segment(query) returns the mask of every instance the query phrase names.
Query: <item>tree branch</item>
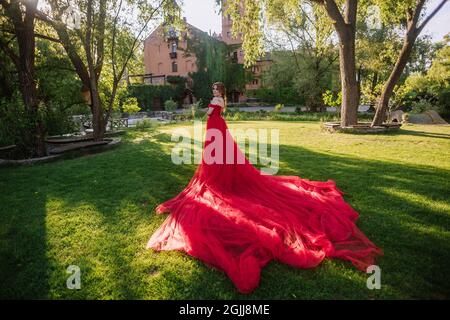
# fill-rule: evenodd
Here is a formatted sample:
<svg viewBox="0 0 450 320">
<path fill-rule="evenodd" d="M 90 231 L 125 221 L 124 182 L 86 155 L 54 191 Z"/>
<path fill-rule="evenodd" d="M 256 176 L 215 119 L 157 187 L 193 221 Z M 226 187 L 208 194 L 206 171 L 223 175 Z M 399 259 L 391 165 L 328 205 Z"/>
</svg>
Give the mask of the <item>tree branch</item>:
<svg viewBox="0 0 450 320">
<path fill-rule="evenodd" d="M 17 69 L 20 64 L 19 58 L 7 44 L 6 42 L 5 44 L 0 36 L 0 49 L 2 49 L 10 58 L 13 62 Z"/>
<path fill-rule="evenodd" d="M 113 78 L 115 82 L 116 79 L 116 73 L 117 75 L 116 69 L 115 50 L 115 45 L 116 29 L 118 17 L 122 6 L 122 0 L 120 0 L 119 6 L 114 19 L 113 26 L 111 49 L 111 55 L 113 74 Z"/>
<path fill-rule="evenodd" d="M 354 26 L 355 27 L 354 25 L 356 21 L 357 9 L 357 0 L 346 0 L 346 3 L 345 8 L 346 6 L 345 15 L 345 21 L 346 23 Z"/>
<path fill-rule="evenodd" d="M 416 27 L 418 23 L 423 6 L 424 6 L 425 0 L 420 0 L 413 12 L 408 12 L 408 30 L 409 28 L 411 32 L 415 32 L 416 31 Z"/>
<path fill-rule="evenodd" d="M 36 33 L 34 35 L 35 37 L 51 41 L 57 43 L 61 43 L 61 41 L 60 40 L 49 36 Z M 15 36 L 15 32 L 12 30 L 4 29 L 0 29 L 0 31 L 10 34 L 14 34 Z"/>
<path fill-rule="evenodd" d="M 420 33 L 428 22 L 435 16 L 440 9 L 444 6 L 447 1 L 448 0 L 442 0 L 441 2 L 433 11 L 423 22 L 420 27 L 417 28 L 417 33 Z"/>
<path fill-rule="evenodd" d="M 53 20 L 44 13 L 40 11 L 36 11 L 36 17 L 52 26 L 55 31 L 57 32 L 60 42 L 64 48 L 67 53 L 79 76 L 85 87 L 90 87 L 89 75 L 85 66 L 81 58 L 78 54 L 70 39 L 69 35 L 63 24 L 60 22 Z M 51 9 L 55 12 L 56 7 Z"/>
<path fill-rule="evenodd" d="M 139 32 L 135 38 L 128 55 L 124 62 L 122 67 L 116 79 L 114 79 L 113 88 L 113 92 L 115 92 L 124 72 L 129 61 L 133 55 L 136 48 L 136 45 L 140 36 L 147 26 L 153 17 L 153 16 L 159 9 L 167 0 L 162 0 L 158 6 L 151 12 L 151 14 L 144 24 L 144 25 Z M 110 100 L 107 112 L 105 119 L 106 124 L 107 123 L 111 113 L 114 100 L 114 95 L 113 94 Z"/>
<path fill-rule="evenodd" d="M 331 0 L 323 0 L 323 3 L 328 14 L 331 19 L 332 19 L 337 31 L 341 31 L 345 29 L 346 23 L 335 1 Z"/>
<path fill-rule="evenodd" d="M 97 55 L 97 59 L 95 65 L 95 71 L 96 79 L 98 79 L 100 75 L 102 69 L 104 57 L 104 45 L 105 33 L 106 7 L 106 0 L 101 0 L 100 2 L 99 25 L 97 33 L 96 31 L 97 49 L 96 47 Z"/>
</svg>

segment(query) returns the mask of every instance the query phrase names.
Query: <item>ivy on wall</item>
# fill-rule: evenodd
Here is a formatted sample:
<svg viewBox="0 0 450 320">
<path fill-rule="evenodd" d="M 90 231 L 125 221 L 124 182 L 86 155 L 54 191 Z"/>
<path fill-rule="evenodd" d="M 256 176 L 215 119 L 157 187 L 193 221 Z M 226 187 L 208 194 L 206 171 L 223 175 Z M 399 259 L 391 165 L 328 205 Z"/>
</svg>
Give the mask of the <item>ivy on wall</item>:
<svg viewBox="0 0 450 320">
<path fill-rule="evenodd" d="M 174 97 L 174 88 L 170 85 L 162 85 L 140 84 L 133 84 L 128 87 L 128 92 L 130 97 L 136 97 L 141 110 L 149 111 L 158 109 L 154 104 L 156 99 L 160 99 L 160 105 L 163 105 L 164 101 L 168 100 Z"/>
<path fill-rule="evenodd" d="M 163 109 L 164 102 L 169 99 L 176 101 L 179 107 L 181 107 L 185 89 L 186 78 L 179 76 L 167 76 L 165 85 L 139 84 L 132 84 L 128 86 L 128 96 L 137 98 L 138 104 L 141 110 L 148 111 L 156 110 L 155 100 L 158 99 L 160 102 L 160 108 Z"/>
<path fill-rule="evenodd" d="M 194 29 L 192 29 L 190 37 L 187 38 L 187 47 L 184 53 L 185 57 L 196 56 L 197 72 L 190 72 L 189 75 L 193 81 L 192 91 L 197 100 L 202 99 L 204 104 L 212 98 L 212 92 L 211 87 L 213 83 L 219 81 L 224 83 L 228 94 L 234 90 L 243 91 L 247 82 L 251 79 L 251 73 L 245 70 L 243 66 L 232 61 L 230 54 L 240 46 L 234 45 L 229 45 L 210 36 L 205 32 Z M 230 95 L 227 99 L 231 99 Z"/>
</svg>

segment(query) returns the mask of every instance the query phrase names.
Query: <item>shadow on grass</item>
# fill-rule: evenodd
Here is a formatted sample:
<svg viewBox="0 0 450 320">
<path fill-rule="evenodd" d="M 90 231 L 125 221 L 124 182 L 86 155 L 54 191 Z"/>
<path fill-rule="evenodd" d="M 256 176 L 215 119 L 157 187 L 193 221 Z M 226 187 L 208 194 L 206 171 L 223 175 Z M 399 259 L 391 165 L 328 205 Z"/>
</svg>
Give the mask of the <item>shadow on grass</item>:
<svg viewBox="0 0 450 320">
<path fill-rule="evenodd" d="M 377 261 L 382 270 L 382 290 L 368 290 L 366 286 L 367 275 L 341 260 L 327 260 L 317 268 L 304 270 L 272 262 L 262 271 L 260 286 L 250 295 L 240 295 L 225 274 L 181 252 L 156 252 L 144 248 L 149 238 L 168 215 L 156 215 L 153 210 L 160 203 L 178 194 L 187 185 L 197 165 L 173 165 L 170 156 L 170 147 L 174 145 L 169 135 L 164 133 L 136 142 L 139 132 L 128 132 L 123 145 L 110 152 L 61 162 L 11 170 L 0 170 L 3 178 L 0 186 L 15 191 L 10 194 L 1 194 L 2 200 L 11 210 L 3 210 L 2 221 L 0 269 L 4 275 L 1 292 L 2 297 L 117 299 L 359 299 L 386 298 L 449 298 L 449 286 L 445 272 L 450 256 L 449 235 L 450 217 L 437 203 L 448 203 L 450 172 L 433 167 L 408 165 L 319 153 L 304 148 L 280 145 L 281 169 L 277 175 L 295 175 L 312 180 L 335 180 L 339 188 L 345 192 L 344 198 L 361 214 L 358 225 L 371 240 L 384 250 L 385 255 Z M 76 291 L 65 289 L 67 275 L 65 270 L 69 264 L 79 265 L 82 272 L 82 289 Z M 419 195 L 423 201 L 412 201 L 413 195 Z"/>
<path fill-rule="evenodd" d="M 49 268 L 46 239 L 47 234 L 46 221 L 46 194 L 39 187 L 39 179 L 35 177 L 29 177 L 23 170 L 17 174 L 10 174 L 0 170 L 0 217 L 0 299 L 33 299 L 45 297 L 49 290 L 48 274 Z M 27 184 L 30 178 L 37 184 L 31 185 Z"/>
</svg>

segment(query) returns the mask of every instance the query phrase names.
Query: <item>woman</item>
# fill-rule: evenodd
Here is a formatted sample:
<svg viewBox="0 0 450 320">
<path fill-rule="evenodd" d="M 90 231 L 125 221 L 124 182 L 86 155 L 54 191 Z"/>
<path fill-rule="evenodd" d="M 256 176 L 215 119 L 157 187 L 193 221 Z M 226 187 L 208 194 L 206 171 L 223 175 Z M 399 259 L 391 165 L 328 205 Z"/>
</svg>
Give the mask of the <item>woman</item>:
<svg viewBox="0 0 450 320">
<path fill-rule="evenodd" d="M 375 257 L 383 253 L 354 225 L 359 215 L 342 197 L 343 193 L 330 178 L 327 182 L 313 181 L 295 176 L 278 176 L 264 175 L 249 162 L 229 133 L 226 123 L 221 114 L 226 105 L 226 92 L 223 83 L 217 81 L 213 86 L 213 99 L 208 106 L 207 130 L 201 163 L 197 168 L 191 180 L 185 189 L 175 197 L 159 205 L 155 210 L 159 214 L 166 212 L 171 213 L 149 240 L 147 247 L 156 250 L 181 250 L 226 273 L 241 293 L 250 293 L 258 286 L 261 269 L 272 259 L 300 268 L 313 268 L 322 262 L 325 257 L 346 259 L 350 261 L 358 268 L 365 271 L 368 266 L 374 264 Z M 222 142 L 217 142 L 217 133 L 222 133 Z M 222 145 L 222 148 L 211 148 L 213 140 L 215 146 Z"/>
</svg>

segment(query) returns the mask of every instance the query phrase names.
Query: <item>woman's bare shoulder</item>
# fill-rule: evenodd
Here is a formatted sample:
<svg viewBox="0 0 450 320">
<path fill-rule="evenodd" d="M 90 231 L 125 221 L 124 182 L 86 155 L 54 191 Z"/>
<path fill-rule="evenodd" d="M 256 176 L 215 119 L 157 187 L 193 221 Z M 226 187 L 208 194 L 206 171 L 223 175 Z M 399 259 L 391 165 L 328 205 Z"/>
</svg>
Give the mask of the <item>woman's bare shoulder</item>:
<svg viewBox="0 0 450 320">
<path fill-rule="evenodd" d="M 212 103 L 216 103 L 222 106 L 223 108 L 224 104 L 224 101 L 222 97 L 214 97 L 211 101 Z"/>
</svg>

